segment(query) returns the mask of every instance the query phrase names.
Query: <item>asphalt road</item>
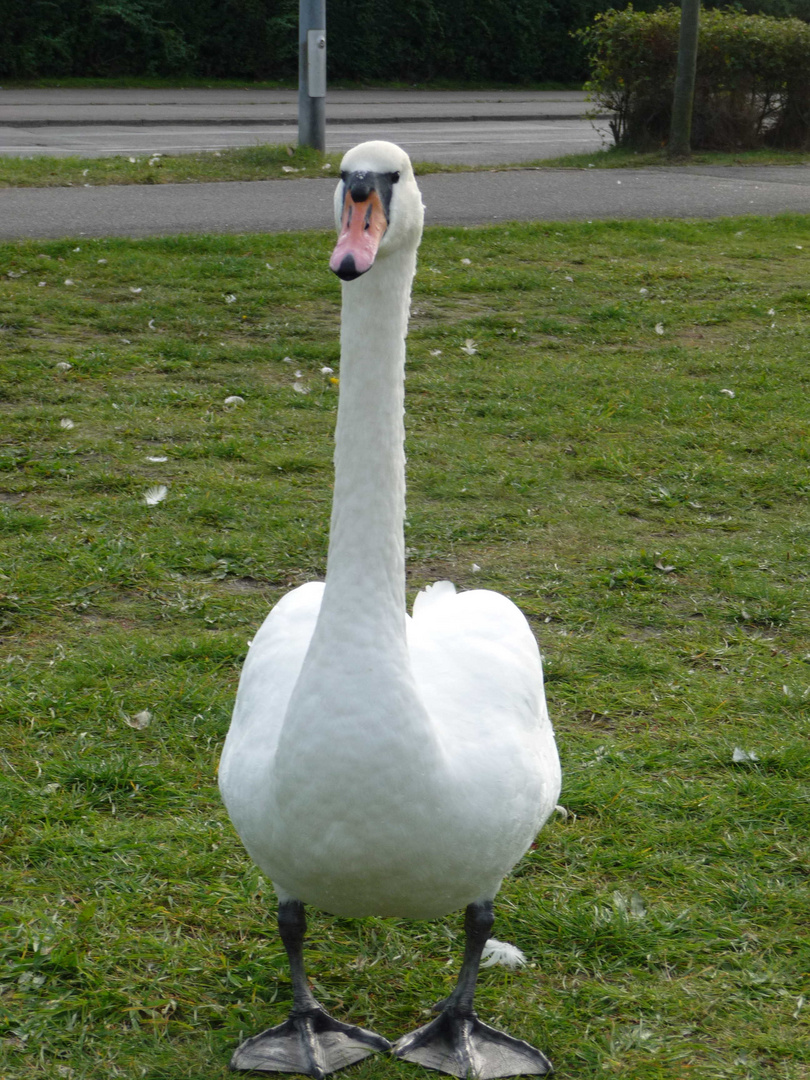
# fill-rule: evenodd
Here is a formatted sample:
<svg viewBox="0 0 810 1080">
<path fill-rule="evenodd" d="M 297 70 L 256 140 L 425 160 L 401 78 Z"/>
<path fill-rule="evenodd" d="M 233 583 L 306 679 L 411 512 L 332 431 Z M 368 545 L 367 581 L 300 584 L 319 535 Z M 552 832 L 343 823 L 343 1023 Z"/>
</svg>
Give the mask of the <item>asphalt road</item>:
<svg viewBox="0 0 810 1080">
<path fill-rule="evenodd" d="M 586 220 L 645 217 L 712 217 L 743 214 L 810 213 L 810 166 L 778 167 L 688 167 L 635 170 L 556 170 L 540 168 L 423 176 L 420 180 L 430 224 L 468 225 L 507 220 Z M 333 178 L 255 182 L 0 190 L 0 238 L 165 235 L 193 232 L 263 232 L 332 227 Z M 582 95 L 512 91 L 493 93 L 396 91 L 330 92 L 328 133 L 343 148 L 363 139 L 381 136 L 400 142 L 417 157 L 432 158 L 464 151 L 475 161 L 516 161 L 539 157 L 540 133 L 566 140 L 565 128 L 587 123 L 578 118 L 586 106 Z M 0 139 L 27 133 L 95 132 L 98 146 L 116 146 L 115 134 L 122 124 L 147 140 L 162 130 L 175 150 L 183 131 L 192 142 L 199 128 L 211 139 L 217 131 L 229 146 L 231 132 L 241 125 L 259 142 L 268 119 L 292 142 L 295 137 L 296 103 L 292 92 L 218 91 L 0 91 Z M 523 138 L 523 156 L 515 149 Z"/>
<path fill-rule="evenodd" d="M 552 121 L 403 122 L 379 121 L 366 124 L 329 125 L 326 134 L 326 147 L 329 152 L 341 152 L 366 139 L 389 139 L 401 145 L 414 160 L 435 161 L 447 164 L 493 164 L 536 160 L 601 149 L 602 138 L 589 121 L 576 119 Z M 219 125 L 87 126 L 0 128 L 0 154 L 26 157 L 35 155 L 92 157 L 120 155 L 145 157 L 155 153 L 193 153 L 264 144 L 282 144 L 296 141 L 296 127 L 281 125 L 240 126 L 232 123 Z"/>
<path fill-rule="evenodd" d="M 0 154 L 20 156 L 46 155 L 65 156 L 141 155 L 221 150 L 227 147 L 297 141 L 297 96 L 296 92 L 246 90 L 67 90 L 49 89 L 0 91 Z M 432 160 L 447 163 L 491 164 L 528 161 L 600 148 L 608 134 L 606 120 L 585 120 L 588 105 L 582 92 L 506 91 L 493 92 L 371 91 L 336 91 L 330 91 L 326 101 L 328 151 L 342 151 L 367 138 L 387 138 L 399 142 L 415 160 Z"/>
<path fill-rule="evenodd" d="M 810 214 L 810 166 L 759 168 L 679 168 L 636 170 L 574 170 L 530 169 L 477 173 L 428 175 L 420 178 L 429 224 L 469 225 L 508 220 L 585 220 L 646 217 L 713 217 L 742 214 L 776 214 L 789 210 Z M 0 190 L 0 238 L 124 235 L 128 236 L 165 235 L 192 232 L 267 232 L 332 227 L 333 179 L 289 180 L 257 182 L 113 187 Z"/>
</svg>

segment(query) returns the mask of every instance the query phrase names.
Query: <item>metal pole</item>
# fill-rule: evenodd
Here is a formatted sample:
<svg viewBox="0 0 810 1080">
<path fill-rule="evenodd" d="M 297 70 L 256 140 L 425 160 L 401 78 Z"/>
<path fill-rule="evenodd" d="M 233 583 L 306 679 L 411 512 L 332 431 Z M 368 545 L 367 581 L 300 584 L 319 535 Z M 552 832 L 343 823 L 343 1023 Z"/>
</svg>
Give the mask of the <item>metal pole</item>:
<svg viewBox="0 0 810 1080">
<path fill-rule="evenodd" d="M 326 0 L 299 0 L 299 86 L 298 139 L 299 145 L 311 147 L 321 152 L 325 151 L 326 44 Z"/>
</svg>

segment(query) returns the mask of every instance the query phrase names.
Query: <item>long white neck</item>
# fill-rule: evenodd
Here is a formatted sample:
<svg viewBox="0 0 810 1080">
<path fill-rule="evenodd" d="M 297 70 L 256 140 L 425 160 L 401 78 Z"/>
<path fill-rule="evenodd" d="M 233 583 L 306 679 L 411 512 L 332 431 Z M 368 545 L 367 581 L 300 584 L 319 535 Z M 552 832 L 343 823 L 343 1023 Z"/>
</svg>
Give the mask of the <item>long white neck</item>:
<svg viewBox="0 0 810 1080">
<path fill-rule="evenodd" d="M 335 457 L 335 482 L 325 589 L 316 626 L 287 710 L 274 763 L 277 799 L 296 799 L 298 791 L 317 783 L 352 787 L 355 810 L 361 820 L 373 821 L 380 813 L 392 820 L 400 818 L 402 792 L 407 789 L 409 802 L 431 806 L 428 789 L 442 758 L 435 733 L 416 686 L 408 653 L 404 569 L 405 458 L 404 453 L 404 377 L 405 342 L 415 251 L 380 258 L 369 273 L 343 286 L 340 388 Z"/>
<path fill-rule="evenodd" d="M 404 404 L 405 341 L 416 252 L 400 251 L 379 260 L 370 273 L 343 285 L 340 386 L 335 455 L 335 478 L 325 590 L 315 641 L 325 635 L 335 649 L 382 645 L 397 652 L 405 643 L 405 589 L 403 528 L 405 507 Z M 351 638 L 346 640 L 347 627 L 351 627 Z"/>
</svg>

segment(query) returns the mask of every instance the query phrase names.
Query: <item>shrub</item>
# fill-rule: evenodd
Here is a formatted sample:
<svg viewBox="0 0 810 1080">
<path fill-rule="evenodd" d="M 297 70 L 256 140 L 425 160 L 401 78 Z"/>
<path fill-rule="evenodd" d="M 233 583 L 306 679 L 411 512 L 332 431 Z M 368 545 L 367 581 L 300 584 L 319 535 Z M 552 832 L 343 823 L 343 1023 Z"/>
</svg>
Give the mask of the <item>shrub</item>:
<svg viewBox="0 0 810 1080">
<path fill-rule="evenodd" d="M 703 149 L 749 149 L 765 145 L 806 149 L 810 142 L 810 26 L 798 19 L 743 14 L 733 10 L 708 10 L 701 13 L 692 131 L 692 147 Z M 617 146 L 640 149 L 664 146 L 668 138 L 677 58 L 680 8 L 668 7 L 647 14 L 629 9 L 597 15 L 592 25 L 577 32 L 589 52 L 592 74 L 586 86 L 597 103 L 615 113 L 610 125 Z"/>
<path fill-rule="evenodd" d="M 0 77 L 17 79 L 76 76 L 193 76 L 198 78 L 295 79 L 298 66 L 298 0 L 0 0 Z M 587 73 L 582 45 L 570 32 L 587 23 L 610 0 L 328 0 L 327 12 L 329 80 L 398 80 L 409 83 L 437 79 L 516 83 L 541 80 L 580 81 Z"/>
</svg>

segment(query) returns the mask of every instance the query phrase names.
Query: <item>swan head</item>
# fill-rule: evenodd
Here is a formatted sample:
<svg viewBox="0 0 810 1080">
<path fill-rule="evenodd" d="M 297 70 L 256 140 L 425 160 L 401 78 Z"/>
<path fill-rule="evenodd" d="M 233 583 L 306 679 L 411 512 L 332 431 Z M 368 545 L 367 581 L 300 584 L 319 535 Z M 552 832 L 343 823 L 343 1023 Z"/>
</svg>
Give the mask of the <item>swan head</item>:
<svg viewBox="0 0 810 1080">
<path fill-rule="evenodd" d="M 330 267 L 343 281 L 351 281 L 369 271 L 376 261 L 398 250 L 407 249 L 415 251 L 421 238 L 424 210 L 409 157 L 398 145 L 382 141 L 368 141 L 355 146 L 345 154 L 341 164 L 341 177 L 335 193 L 335 213 L 338 239 L 330 260 Z"/>
</svg>

